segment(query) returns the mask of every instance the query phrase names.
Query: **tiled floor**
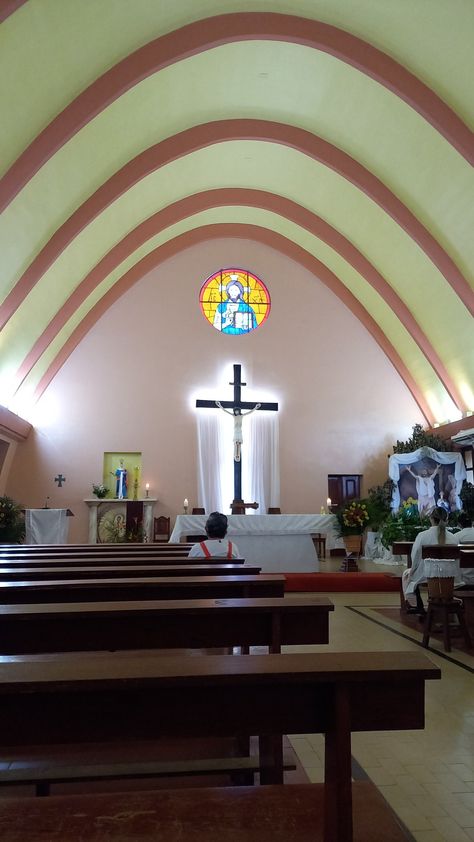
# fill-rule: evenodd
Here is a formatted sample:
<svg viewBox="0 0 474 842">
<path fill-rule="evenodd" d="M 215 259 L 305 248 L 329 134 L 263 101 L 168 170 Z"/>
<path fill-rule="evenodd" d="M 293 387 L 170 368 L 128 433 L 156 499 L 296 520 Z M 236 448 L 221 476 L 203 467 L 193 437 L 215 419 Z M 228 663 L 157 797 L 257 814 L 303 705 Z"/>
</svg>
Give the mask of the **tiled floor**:
<svg viewBox="0 0 474 842">
<path fill-rule="evenodd" d="M 428 655 L 442 669 L 442 680 L 426 682 L 426 727 L 424 731 L 353 734 L 352 748 L 355 760 L 378 787 L 417 842 L 467 842 L 474 840 L 474 653 L 463 653 L 454 649 L 450 654 L 444 653 L 442 643 L 432 638 Z M 399 606 L 398 594 L 329 594 L 336 608 L 330 620 L 330 637 L 329 650 L 338 651 L 408 651 L 420 648 L 421 630 L 404 626 L 394 613 L 394 619 L 388 619 L 374 609 L 379 606 Z M 316 782 L 323 780 L 323 737 L 316 736 L 291 736 L 291 741 L 310 779 Z M 361 568 L 385 572 L 398 570 L 394 568 L 361 564 Z M 305 651 L 328 651 L 328 647 L 304 647 Z M 324 569 L 338 569 L 335 561 L 324 563 Z"/>
</svg>

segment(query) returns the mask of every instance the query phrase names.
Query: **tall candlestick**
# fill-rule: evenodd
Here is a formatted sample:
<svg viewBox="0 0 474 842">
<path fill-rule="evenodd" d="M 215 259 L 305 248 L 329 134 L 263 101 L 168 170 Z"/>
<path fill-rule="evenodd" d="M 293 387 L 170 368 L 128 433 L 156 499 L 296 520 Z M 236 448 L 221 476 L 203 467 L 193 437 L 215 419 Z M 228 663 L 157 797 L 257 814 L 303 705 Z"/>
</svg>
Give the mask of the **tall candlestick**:
<svg viewBox="0 0 474 842">
<path fill-rule="evenodd" d="M 146 483 L 145 489 L 146 491 L 146 496 L 148 499 L 149 494 L 149 490 L 150 486 L 149 483 Z"/>
</svg>

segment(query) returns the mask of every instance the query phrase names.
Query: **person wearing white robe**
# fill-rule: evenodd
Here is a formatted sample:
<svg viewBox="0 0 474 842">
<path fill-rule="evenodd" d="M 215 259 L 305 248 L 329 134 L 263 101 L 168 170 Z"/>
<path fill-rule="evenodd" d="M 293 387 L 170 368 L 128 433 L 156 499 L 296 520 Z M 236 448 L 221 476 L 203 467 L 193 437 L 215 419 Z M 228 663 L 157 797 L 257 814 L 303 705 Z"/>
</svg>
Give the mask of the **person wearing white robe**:
<svg viewBox="0 0 474 842">
<path fill-rule="evenodd" d="M 474 528 L 471 524 L 470 518 L 464 513 L 459 517 L 459 524 L 464 527 L 460 532 L 456 533 L 456 537 L 460 545 L 465 544 L 474 544 Z M 470 587 L 474 585 L 474 568 L 460 568 L 460 577 L 463 584 Z"/>
<path fill-rule="evenodd" d="M 414 542 L 411 553 L 412 561 L 412 566 L 405 571 L 402 576 L 402 583 L 403 593 L 411 605 L 413 599 L 411 595 L 415 594 L 417 610 L 424 611 L 424 606 L 419 591 L 419 585 L 426 581 L 422 551 L 423 546 L 438 544 L 445 544 L 454 545 L 458 544 L 458 537 L 446 529 L 447 519 L 447 512 L 442 508 L 437 507 L 430 513 L 430 521 L 432 525 L 426 530 L 418 534 Z"/>
</svg>

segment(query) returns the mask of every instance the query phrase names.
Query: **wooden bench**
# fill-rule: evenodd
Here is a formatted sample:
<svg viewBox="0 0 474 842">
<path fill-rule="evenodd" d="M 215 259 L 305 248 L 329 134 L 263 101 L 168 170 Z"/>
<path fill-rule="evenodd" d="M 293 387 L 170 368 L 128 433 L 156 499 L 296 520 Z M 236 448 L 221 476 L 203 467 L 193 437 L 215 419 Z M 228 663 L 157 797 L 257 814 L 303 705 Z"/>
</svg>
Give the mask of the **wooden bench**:
<svg viewBox="0 0 474 842">
<path fill-rule="evenodd" d="M 143 554 L 164 552 L 166 554 L 170 553 L 187 554 L 192 547 L 192 543 L 141 543 L 128 542 L 122 543 L 82 544 L 19 544 L 1 545 L 0 556 L 22 554 L 34 554 L 47 552 L 54 555 L 65 553 L 81 553 L 85 552 L 92 553 L 96 552 L 117 554 L 134 552 Z"/>
<path fill-rule="evenodd" d="M 455 590 L 455 596 L 462 600 L 464 606 L 466 626 L 474 631 L 474 590 L 470 587 L 463 587 Z"/>
<path fill-rule="evenodd" d="M 304 835 L 289 832 L 301 810 L 294 786 L 276 788 L 289 813 L 282 838 L 277 816 L 268 812 L 275 802 L 274 787 L 262 787 L 255 798 L 245 799 L 240 789 L 227 788 L 218 795 L 223 809 L 208 812 L 213 795 L 205 790 L 83 796 L 30 800 L 0 799 L 2 842 L 48 839 L 99 841 L 130 840 L 183 839 L 183 821 L 196 842 L 238 839 L 322 839 L 326 842 L 380 842 L 399 842 L 405 838 L 389 810 L 377 798 L 378 816 L 361 826 L 359 822 L 359 799 L 354 836 L 351 773 L 351 732 L 424 728 L 424 680 L 440 678 L 440 670 L 420 653 L 351 653 L 157 658 L 143 651 L 133 656 L 57 655 L 0 662 L 0 744 L 4 753 L 9 746 L 99 741 L 121 742 L 127 739 L 157 739 L 169 737 L 217 737 L 256 734 L 259 739 L 261 784 L 282 783 L 282 735 L 290 733 L 325 733 L 325 784 L 307 786 L 308 801 L 323 807 L 323 829 L 305 826 Z M 267 835 L 248 834 L 250 803 L 267 822 Z M 365 787 L 365 810 L 369 805 L 370 786 Z M 210 699 L 218 715 L 210 717 Z"/>
<path fill-rule="evenodd" d="M 11 570 L 23 567 L 39 567 L 46 566 L 51 567 L 58 566 L 71 568 L 75 567 L 112 565 L 116 567 L 121 565 L 138 567 L 157 566 L 185 566 L 206 564 L 210 565 L 228 563 L 243 565 L 246 560 L 234 558 L 228 562 L 225 558 L 216 557 L 209 559 L 198 557 L 156 555 L 137 556 L 133 554 L 117 556 L 108 554 L 103 556 L 54 556 L 44 555 L 33 557 L 20 557 L 8 559 L 0 559 L 0 567 Z"/>
<path fill-rule="evenodd" d="M 466 544 L 460 544 L 456 545 L 450 544 L 435 544 L 433 545 L 426 545 L 422 547 L 422 558 L 453 559 L 457 559 L 461 560 L 462 555 L 462 567 L 474 566 L 474 546 Z M 469 558 L 472 558 L 472 564 L 468 564 Z"/>
<path fill-rule="evenodd" d="M 39 565 L 27 567 L 20 566 L 8 567 L 0 567 L 0 581 L 6 582 L 36 580 L 52 580 L 139 577 L 171 577 L 245 575 L 257 575 L 261 572 L 261 568 L 256 566 L 240 564 L 221 564 L 209 563 L 190 565 L 179 564 L 165 565 L 127 565 L 123 564 L 115 565 L 90 565 L 84 562 L 84 566 L 79 565 L 71 566 L 55 565 L 45 566 Z"/>
<path fill-rule="evenodd" d="M 329 639 L 329 613 L 335 609 L 330 600 L 324 597 L 312 598 L 285 597 L 223 600 L 196 600 L 107 603 L 36 605 L 22 605 L 0 606 L 0 654 L 7 655 L 47 652 L 56 652 L 168 648 L 217 648 L 237 646 L 268 646 L 271 652 L 279 652 L 282 645 L 311 644 L 326 644 Z"/>
<path fill-rule="evenodd" d="M 205 598 L 216 599 L 258 597 L 280 597 L 284 596 L 285 576 L 278 574 L 260 574 L 256 575 L 199 576 L 154 578 L 148 577 L 101 579 L 84 579 L 8 582 L 0 581 L 0 604 L 19 604 L 69 602 L 101 602 L 105 600 L 149 600 Z"/>
</svg>

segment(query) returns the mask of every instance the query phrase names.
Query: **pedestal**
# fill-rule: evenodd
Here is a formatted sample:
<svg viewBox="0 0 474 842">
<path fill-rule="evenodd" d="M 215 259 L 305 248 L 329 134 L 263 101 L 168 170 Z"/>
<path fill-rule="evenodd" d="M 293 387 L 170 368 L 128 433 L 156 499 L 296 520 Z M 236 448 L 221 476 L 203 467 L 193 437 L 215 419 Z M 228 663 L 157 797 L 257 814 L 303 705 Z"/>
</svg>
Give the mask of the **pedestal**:
<svg viewBox="0 0 474 842">
<path fill-rule="evenodd" d="M 136 502 L 125 499 L 97 498 L 89 498 L 84 500 L 89 509 L 89 531 L 88 542 L 92 544 L 98 543 L 99 539 L 98 535 L 98 531 L 100 515 L 100 507 L 112 511 L 116 510 L 116 514 L 123 512 L 125 517 L 127 502 Z M 143 532 L 147 542 L 153 541 L 153 526 L 154 508 L 157 498 L 146 497 L 140 500 L 143 504 Z"/>
</svg>

